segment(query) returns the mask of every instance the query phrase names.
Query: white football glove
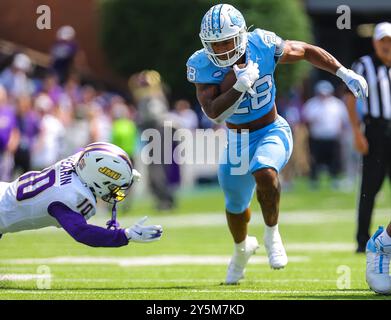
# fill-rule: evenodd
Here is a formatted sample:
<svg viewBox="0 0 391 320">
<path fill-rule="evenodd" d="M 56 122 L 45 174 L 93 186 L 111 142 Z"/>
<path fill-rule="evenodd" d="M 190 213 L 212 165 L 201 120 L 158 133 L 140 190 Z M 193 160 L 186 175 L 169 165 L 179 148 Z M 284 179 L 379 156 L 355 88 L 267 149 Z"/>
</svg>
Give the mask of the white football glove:
<svg viewBox="0 0 391 320">
<path fill-rule="evenodd" d="M 252 60 L 249 60 L 246 67 L 241 69 L 236 65 L 232 66 L 235 73 L 237 80 L 233 87 L 236 90 L 243 93 L 243 92 L 247 92 L 252 95 L 256 94 L 252 87 L 255 81 L 259 79 L 259 73 L 258 64 L 253 62 Z"/>
<path fill-rule="evenodd" d="M 133 177 L 134 181 L 137 182 L 141 181 L 141 175 L 136 169 L 132 169 Z"/>
<path fill-rule="evenodd" d="M 347 69 L 342 66 L 337 70 L 336 75 L 343 80 L 343 81 L 354 95 L 357 98 L 363 98 L 368 96 L 368 85 L 366 81 L 362 76 L 357 74 L 353 70 Z"/>
<path fill-rule="evenodd" d="M 160 239 L 163 231 L 161 226 L 157 225 L 143 226 L 144 222 L 149 218 L 146 216 L 141 219 L 134 225 L 131 227 L 125 229 L 125 233 L 130 243 L 131 242 L 146 243 L 156 241 Z"/>
</svg>

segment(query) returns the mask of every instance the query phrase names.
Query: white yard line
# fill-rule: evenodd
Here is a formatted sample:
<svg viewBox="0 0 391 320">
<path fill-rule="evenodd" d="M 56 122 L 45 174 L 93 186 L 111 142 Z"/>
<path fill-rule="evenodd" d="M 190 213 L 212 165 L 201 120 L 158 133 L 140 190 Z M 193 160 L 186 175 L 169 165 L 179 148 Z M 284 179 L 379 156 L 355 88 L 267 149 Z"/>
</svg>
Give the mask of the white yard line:
<svg viewBox="0 0 391 320">
<path fill-rule="evenodd" d="M 163 255 L 158 256 L 136 257 L 98 257 L 84 256 L 76 257 L 70 256 L 60 257 L 44 258 L 38 259 L 34 258 L 30 259 L 9 259 L 0 260 L 0 263 L 5 264 L 17 265 L 24 264 L 36 264 L 40 265 L 51 264 L 86 265 L 96 264 L 117 265 L 122 267 L 153 266 L 182 265 L 224 265 L 228 264 L 231 257 L 229 256 L 219 256 L 213 255 L 201 256 L 193 255 L 189 256 L 183 255 L 173 255 L 171 256 Z M 267 264 L 269 260 L 265 257 L 259 257 L 253 256 L 248 263 L 252 264 Z M 304 256 L 291 256 L 289 258 L 290 262 L 308 262 L 311 258 Z"/>
<path fill-rule="evenodd" d="M 302 251 L 313 252 L 353 252 L 355 248 L 355 243 L 335 242 L 315 242 L 309 243 L 305 242 L 303 243 L 285 243 L 285 247 L 287 251 L 297 251 L 304 252 Z M 288 257 L 289 259 L 289 254 Z"/>
<path fill-rule="evenodd" d="M 185 283 L 191 283 L 195 284 L 200 283 L 209 283 L 214 286 L 216 283 L 220 283 L 224 280 L 222 278 L 218 279 L 153 279 L 132 279 L 110 278 L 90 278 L 86 279 L 82 278 L 63 278 L 56 277 L 52 278 L 57 282 L 61 282 L 78 283 L 82 282 L 93 283 L 114 283 L 112 282 L 121 283 Z M 336 283 L 337 279 L 302 279 L 298 278 L 296 279 L 251 279 L 246 283 L 292 283 L 290 282 L 298 283 L 302 282 L 315 283 Z M 351 282 L 355 282 L 360 283 L 364 281 L 356 280 L 351 280 Z"/>
<path fill-rule="evenodd" d="M 26 281 L 42 279 L 50 279 L 52 275 L 48 274 L 0 274 L 0 281 Z"/>
<path fill-rule="evenodd" d="M 223 279 L 169 279 L 133 279 L 111 278 L 63 278 L 48 274 L 4 274 L 0 276 L 0 281 L 10 281 L 14 282 L 19 281 L 28 281 L 42 279 L 50 279 L 58 283 L 62 282 L 71 283 L 135 283 L 146 283 L 150 284 L 157 283 L 161 284 L 164 283 L 190 283 L 194 284 L 203 283 L 201 284 L 209 283 L 210 285 L 214 285 L 223 281 Z M 299 278 L 295 279 L 252 279 L 247 282 L 254 283 L 298 283 L 302 282 L 315 283 L 336 283 L 337 279 L 314 279 Z M 354 280 L 350 281 L 359 283 L 363 281 Z"/>
</svg>

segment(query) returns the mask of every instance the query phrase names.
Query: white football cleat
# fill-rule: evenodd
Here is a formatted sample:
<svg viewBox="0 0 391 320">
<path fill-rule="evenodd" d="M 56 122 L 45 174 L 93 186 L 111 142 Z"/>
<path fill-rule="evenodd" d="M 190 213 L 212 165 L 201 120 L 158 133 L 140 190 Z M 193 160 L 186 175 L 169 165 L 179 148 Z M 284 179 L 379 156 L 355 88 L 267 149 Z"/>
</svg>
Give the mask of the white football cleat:
<svg viewBox="0 0 391 320">
<path fill-rule="evenodd" d="M 259 247 L 258 241 L 257 241 L 256 237 L 247 236 L 246 241 L 245 249 L 240 252 L 236 250 L 229 264 L 226 279 L 225 284 L 237 284 L 240 280 L 244 278 L 245 268 L 250 258 L 255 252 Z"/>
<path fill-rule="evenodd" d="M 371 237 L 367 243 L 366 250 L 366 258 L 367 262 L 366 271 L 366 280 L 371 290 L 377 293 L 382 294 L 391 294 L 391 278 L 389 274 L 389 269 L 391 254 L 391 245 L 384 245 L 379 237 L 383 231 L 383 227 L 379 227 L 375 234 Z"/>
<path fill-rule="evenodd" d="M 279 269 L 283 268 L 287 265 L 288 261 L 287 255 L 284 247 L 282 241 L 280 234 L 279 234 L 277 230 L 272 237 L 264 237 L 264 243 L 267 255 L 268 255 L 269 263 L 272 269 Z"/>
</svg>

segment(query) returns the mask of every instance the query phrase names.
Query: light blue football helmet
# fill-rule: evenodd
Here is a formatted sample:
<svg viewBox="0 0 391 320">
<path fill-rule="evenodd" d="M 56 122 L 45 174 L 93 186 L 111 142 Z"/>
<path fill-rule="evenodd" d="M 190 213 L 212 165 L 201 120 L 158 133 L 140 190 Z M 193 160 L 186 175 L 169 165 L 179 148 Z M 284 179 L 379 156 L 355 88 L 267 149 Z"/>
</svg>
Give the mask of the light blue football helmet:
<svg viewBox="0 0 391 320">
<path fill-rule="evenodd" d="M 247 44 L 247 27 L 243 15 L 235 8 L 231 5 L 225 4 L 219 4 L 210 8 L 204 16 L 201 23 L 201 30 L 199 36 L 209 59 L 218 67 L 225 67 L 230 66 L 233 64 L 245 53 Z M 233 38 L 234 42 L 234 47 L 233 49 L 223 53 L 216 54 L 212 48 L 212 43 L 228 40 Z M 232 51 L 234 53 L 231 58 Z"/>
</svg>

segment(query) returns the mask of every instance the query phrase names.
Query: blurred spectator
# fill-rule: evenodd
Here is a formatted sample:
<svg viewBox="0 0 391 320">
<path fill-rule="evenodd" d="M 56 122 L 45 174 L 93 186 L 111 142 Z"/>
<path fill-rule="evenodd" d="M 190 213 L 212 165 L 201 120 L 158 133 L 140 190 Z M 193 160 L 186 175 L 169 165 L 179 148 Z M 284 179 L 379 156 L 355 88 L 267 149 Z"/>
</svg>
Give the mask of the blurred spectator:
<svg viewBox="0 0 391 320">
<path fill-rule="evenodd" d="M 113 120 L 111 142 L 115 144 L 125 150 L 133 162 L 133 160 L 136 149 L 137 143 L 137 128 L 135 122 L 131 118 L 131 114 L 129 108 L 122 97 L 116 96 L 112 98 L 111 104 L 111 108 Z"/>
<path fill-rule="evenodd" d="M 82 92 L 81 88 L 79 75 L 76 73 L 71 73 L 64 85 L 64 91 L 67 96 L 70 100 L 70 104 L 74 105 L 78 104 L 81 100 L 82 96 Z"/>
<path fill-rule="evenodd" d="M 86 145 L 92 142 L 91 135 L 91 120 L 93 117 L 93 110 L 97 110 L 99 107 L 95 101 L 96 95 L 96 91 L 92 86 L 86 85 L 80 89 L 80 100 L 73 105 L 71 118 L 66 128 L 65 143 L 70 154 L 71 153 L 76 152 L 85 145 Z M 73 88 L 72 90 L 76 90 L 76 85 L 74 88 L 73 84 L 69 86 Z M 70 91 L 67 91 L 69 95 Z M 74 138 L 76 135 L 77 139 Z M 70 90 L 68 87 L 67 90 Z"/>
<path fill-rule="evenodd" d="M 108 99 L 104 91 L 95 92 L 95 96 L 93 102 L 89 111 L 90 131 L 90 142 L 101 141 L 108 142 L 111 140 L 112 124 L 111 112 Z"/>
<path fill-rule="evenodd" d="M 18 97 L 32 94 L 33 90 L 34 90 L 32 81 L 28 77 L 28 73 L 32 67 L 30 58 L 26 55 L 22 53 L 17 53 L 14 58 L 11 66 L 5 69 L 0 75 L 0 83 L 7 91 L 11 98 L 16 98 Z"/>
<path fill-rule="evenodd" d="M 14 163 L 15 161 L 15 166 L 14 170 L 21 168 L 23 173 L 31 170 L 31 157 L 32 147 L 36 140 L 39 133 L 40 127 L 39 117 L 37 113 L 32 109 L 32 100 L 30 96 L 22 96 L 17 99 L 16 109 L 17 117 L 17 125 L 20 131 L 20 142 L 15 154 Z"/>
<path fill-rule="evenodd" d="M 344 174 L 344 178 L 341 182 L 341 191 L 349 192 L 355 190 L 360 169 L 360 157 L 355 149 L 354 144 L 354 136 L 353 136 L 351 124 L 347 121 L 344 126 L 342 135 L 340 141 L 341 146 L 342 144 L 341 152 L 342 170 Z"/>
<path fill-rule="evenodd" d="M 112 122 L 111 117 L 107 109 L 99 105 L 95 105 L 95 108 L 90 110 L 89 114 L 90 138 L 91 142 L 101 141 L 108 142 L 111 140 Z"/>
<path fill-rule="evenodd" d="M 17 147 L 19 143 L 20 135 L 17 125 L 16 117 L 14 107 L 8 104 L 8 100 L 7 93 L 4 87 L 0 85 L 0 181 L 4 181 L 9 182 L 12 178 L 12 173 L 14 162 L 14 155 L 16 151 Z"/>
<path fill-rule="evenodd" d="M 196 112 L 192 110 L 189 101 L 182 99 L 174 102 L 174 108 L 173 112 L 170 112 L 169 119 L 172 121 L 175 128 L 194 130 L 198 128 L 198 118 Z"/>
<path fill-rule="evenodd" d="M 51 72 L 47 74 L 43 80 L 42 90 L 41 91 L 48 94 L 48 95 L 54 103 L 56 105 L 58 105 L 63 92 L 63 88 L 60 86 L 57 75 Z"/>
<path fill-rule="evenodd" d="M 136 123 L 134 121 L 134 112 L 132 113 L 129 106 L 125 102 L 123 98 L 119 96 L 114 96 L 111 100 L 111 112 L 113 121 L 112 124 L 111 142 L 125 150 L 129 156 L 132 162 L 134 163 L 137 144 L 138 142 L 138 135 Z M 132 188 L 129 195 L 126 198 L 123 205 L 122 205 L 125 210 L 129 210 L 131 205 L 132 200 L 133 188 Z"/>
<path fill-rule="evenodd" d="M 164 121 L 168 119 L 168 109 L 169 111 L 168 103 L 163 90 L 159 72 L 152 70 L 147 70 L 132 76 L 129 80 L 129 87 L 134 98 L 137 103 L 138 115 L 138 124 L 143 129 L 152 128 L 163 129 Z"/>
<path fill-rule="evenodd" d="M 173 135 L 176 129 L 183 129 L 192 131 L 193 136 L 193 140 L 195 139 L 194 132 L 198 127 L 199 123 L 198 117 L 195 111 L 191 109 L 191 104 L 186 99 L 179 99 L 174 104 L 174 109 L 169 115 L 169 120 L 171 121 L 174 128 Z M 175 186 L 179 186 L 180 182 L 185 182 L 186 176 L 188 177 L 191 176 L 191 166 L 185 163 L 179 166 L 174 160 L 171 165 L 167 165 L 166 167 L 168 179 L 171 185 Z M 173 141 L 173 152 L 178 145 L 178 141 Z"/>
<path fill-rule="evenodd" d="M 63 150 L 64 144 L 63 140 L 65 132 L 65 128 L 56 115 L 56 109 L 50 97 L 46 93 L 42 93 L 36 98 L 34 106 L 40 117 L 40 131 L 37 140 L 34 145 L 32 155 L 32 166 L 36 169 L 42 169 L 51 165 L 61 158 Z M 74 137 L 78 137 L 76 134 Z"/>
<path fill-rule="evenodd" d="M 66 128 L 72 127 L 75 115 L 75 109 L 77 105 L 81 102 L 82 91 L 81 89 L 79 76 L 75 73 L 72 73 L 67 80 L 63 87 L 63 91 L 59 98 L 58 104 L 59 110 L 59 116 L 61 120 L 64 124 Z M 68 153 L 74 152 L 76 150 L 71 148 Z"/>
<path fill-rule="evenodd" d="M 66 25 L 59 28 L 56 35 L 56 40 L 52 47 L 50 52 L 52 64 L 51 68 L 52 68 L 59 78 L 60 83 L 64 83 L 68 78 L 71 72 L 76 65 L 79 70 L 83 65 L 86 66 L 85 55 L 80 49 L 75 39 L 76 33 L 73 27 Z"/>
<path fill-rule="evenodd" d="M 164 156 L 165 152 L 173 152 L 169 150 L 172 146 L 172 137 L 165 137 L 164 121 L 168 119 L 168 103 L 163 91 L 160 75 L 157 71 L 151 70 L 146 70 L 130 77 L 129 82 L 129 87 L 137 105 L 138 113 L 138 123 L 141 130 L 148 129 L 154 129 L 159 133 L 160 141 L 159 150 L 153 149 L 151 155 L 156 161 L 148 165 L 148 178 L 150 190 L 157 199 L 157 210 L 168 210 L 173 208 L 174 204 L 174 193 L 172 188 L 168 183 L 167 169 L 164 160 Z M 153 138 L 151 137 L 149 143 L 153 143 Z M 170 142 L 169 146 L 164 144 Z"/>
<path fill-rule="evenodd" d="M 339 99 L 333 96 L 334 88 L 330 82 L 322 80 L 318 82 L 315 87 L 315 96 L 306 102 L 303 109 L 303 117 L 309 128 L 309 145 L 311 157 L 311 169 L 310 176 L 312 187 L 317 187 L 319 170 L 322 164 L 326 166 L 333 181 L 333 185 L 337 187 L 337 179 L 341 169 L 340 139 L 342 135 L 343 129 L 348 119 L 344 103 Z"/>
</svg>

